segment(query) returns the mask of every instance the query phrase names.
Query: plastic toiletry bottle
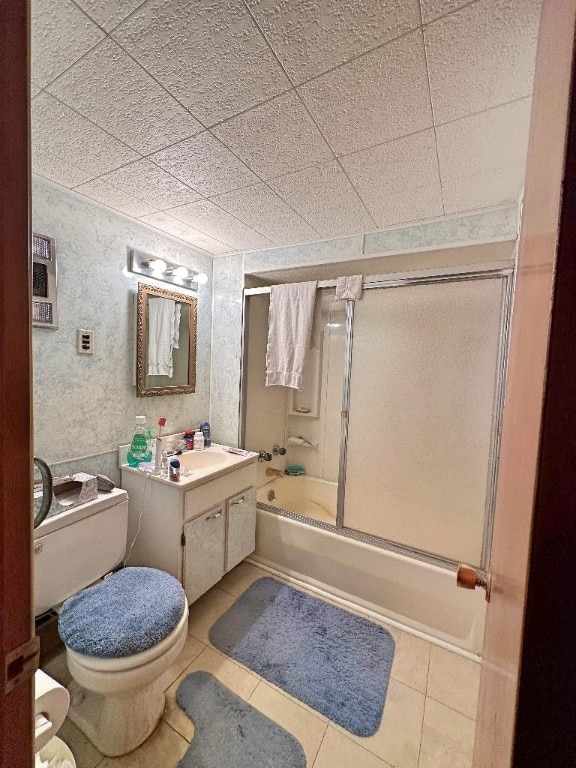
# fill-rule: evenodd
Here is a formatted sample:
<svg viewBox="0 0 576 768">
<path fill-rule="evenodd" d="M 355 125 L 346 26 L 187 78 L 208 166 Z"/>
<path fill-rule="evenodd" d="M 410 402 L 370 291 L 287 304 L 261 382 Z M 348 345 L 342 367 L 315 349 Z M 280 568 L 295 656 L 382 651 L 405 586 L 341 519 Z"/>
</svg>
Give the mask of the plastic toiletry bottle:
<svg viewBox="0 0 576 768">
<path fill-rule="evenodd" d="M 178 482 L 180 479 L 180 461 L 177 459 L 171 459 L 169 466 L 169 478 L 171 481 Z"/>
<path fill-rule="evenodd" d="M 193 450 L 194 448 L 194 440 L 195 430 L 187 430 L 184 434 L 184 439 L 186 442 L 187 450 Z"/>
<path fill-rule="evenodd" d="M 128 465 L 135 468 L 141 463 L 151 461 L 152 457 L 152 453 L 148 444 L 146 426 L 146 416 L 136 416 L 136 427 L 127 456 Z"/>
<path fill-rule="evenodd" d="M 201 431 L 196 431 L 194 437 L 194 450 L 203 450 L 205 446 L 204 436 Z"/>
<path fill-rule="evenodd" d="M 211 439 L 210 422 L 205 422 L 200 425 L 200 428 L 203 434 L 204 438 L 205 447 L 208 448 L 211 446 Z"/>
</svg>

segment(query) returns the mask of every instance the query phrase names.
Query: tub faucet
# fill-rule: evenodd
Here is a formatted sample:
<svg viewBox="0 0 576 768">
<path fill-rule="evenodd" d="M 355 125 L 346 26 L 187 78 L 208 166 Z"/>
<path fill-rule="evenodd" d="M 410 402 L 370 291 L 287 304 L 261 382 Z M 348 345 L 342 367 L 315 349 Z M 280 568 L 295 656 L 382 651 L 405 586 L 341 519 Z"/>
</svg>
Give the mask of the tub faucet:
<svg viewBox="0 0 576 768">
<path fill-rule="evenodd" d="M 267 467 L 266 470 L 266 476 L 273 477 L 280 477 L 284 476 L 284 471 L 279 469 L 271 468 L 273 467 Z"/>
</svg>

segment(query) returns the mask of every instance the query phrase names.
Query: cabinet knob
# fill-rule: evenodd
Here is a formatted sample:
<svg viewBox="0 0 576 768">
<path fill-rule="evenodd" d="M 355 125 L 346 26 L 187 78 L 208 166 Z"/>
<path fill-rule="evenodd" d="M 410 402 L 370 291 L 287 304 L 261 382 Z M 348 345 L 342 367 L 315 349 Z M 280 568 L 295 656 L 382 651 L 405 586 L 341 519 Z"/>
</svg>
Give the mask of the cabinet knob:
<svg viewBox="0 0 576 768">
<path fill-rule="evenodd" d="M 216 519 L 220 517 L 222 513 L 223 512 L 219 511 L 218 512 L 208 516 L 204 519 L 208 520 L 212 520 Z"/>
<path fill-rule="evenodd" d="M 230 505 L 239 505 L 245 502 L 245 498 L 243 495 L 242 497 L 236 500 L 230 502 Z"/>
</svg>

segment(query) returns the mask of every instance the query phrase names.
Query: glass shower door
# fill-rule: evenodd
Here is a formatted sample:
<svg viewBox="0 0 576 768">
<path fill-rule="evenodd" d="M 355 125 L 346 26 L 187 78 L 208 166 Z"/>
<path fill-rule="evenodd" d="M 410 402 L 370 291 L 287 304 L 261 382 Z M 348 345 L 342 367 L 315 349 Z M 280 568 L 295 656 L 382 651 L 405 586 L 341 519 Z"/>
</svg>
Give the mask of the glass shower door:
<svg viewBox="0 0 576 768">
<path fill-rule="evenodd" d="M 343 527 L 444 559 L 482 565 L 493 486 L 500 374 L 502 366 L 502 334 L 507 285 L 505 275 L 442 279 L 365 290 L 362 300 L 356 302 L 354 312 L 346 472 Z"/>
</svg>

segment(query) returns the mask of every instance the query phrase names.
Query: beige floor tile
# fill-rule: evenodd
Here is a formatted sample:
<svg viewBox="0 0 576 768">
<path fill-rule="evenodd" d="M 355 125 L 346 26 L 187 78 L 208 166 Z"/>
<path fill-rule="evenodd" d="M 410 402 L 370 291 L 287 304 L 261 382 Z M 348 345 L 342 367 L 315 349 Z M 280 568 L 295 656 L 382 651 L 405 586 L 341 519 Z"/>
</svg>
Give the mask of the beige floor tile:
<svg viewBox="0 0 576 768">
<path fill-rule="evenodd" d="M 280 693 L 265 682 L 261 682 L 250 698 L 249 703 L 265 715 L 277 723 L 295 737 L 301 744 L 306 755 L 308 766 L 312 766 L 328 724 L 313 714 L 308 708 L 304 708 L 293 698 Z"/>
<path fill-rule="evenodd" d="M 255 582 L 259 579 L 271 575 L 266 572 L 246 562 L 242 562 L 231 571 L 224 576 L 217 586 L 223 591 L 235 596 L 239 596 Z"/>
<path fill-rule="evenodd" d="M 172 684 L 192 662 L 205 648 L 206 646 L 193 636 L 189 634 L 186 639 L 185 644 L 179 656 L 161 676 L 161 682 L 163 690 L 167 690 Z"/>
<path fill-rule="evenodd" d="M 103 756 L 82 732 L 67 718 L 58 732 L 58 736 L 68 745 L 72 752 L 76 762 L 77 768 L 96 768 L 102 760 Z"/>
<path fill-rule="evenodd" d="M 394 658 L 391 674 L 393 678 L 425 694 L 426 692 L 431 645 L 427 641 L 410 634 L 394 628 L 386 627 L 394 637 L 396 642 Z"/>
<path fill-rule="evenodd" d="M 48 675 L 62 685 L 66 687 L 70 684 L 72 677 L 68 669 L 66 658 L 66 651 L 63 649 L 62 651 L 48 662 L 43 665 L 42 670 Z"/>
<path fill-rule="evenodd" d="M 419 768 L 471 768 L 473 752 L 475 729 L 475 724 L 473 720 L 447 707 L 433 699 L 427 698 L 426 702 Z"/>
<path fill-rule="evenodd" d="M 209 643 L 208 633 L 211 627 L 217 620 L 235 601 L 235 597 L 223 591 L 216 587 L 214 587 L 189 607 L 189 633 L 205 644 Z"/>
<path fill-rule="evenodd" d="M 375 735 L 368 737 L 358 737 L 336 726 L 339 732 L 350 737 L 358 744 L 374 754 L 382 760 L 398 768 L 417 768 L 421 736 L 425 697 L 422 693 L 394 679 L 390 679 L 381 726 Z"/>
<path fill-rule="evenodd" d="M 329 726 L 314 764 L 314 768 L 392 768 L 389 764 L 383 761 L 338 731 Z"/>
<path fill-rule="evenodd" d="M 247 702 L 259 683 L 260 679 L 223 655 L 208 647 L 194 660 L 166 692 L 166 706 L 163 717 L 176 731 L 189 741 L 194 737 L 194 726 L 188 717 L 180 708 L 176 702 L 176 692 L 183 678 L 190 673 L 198 671 L 205 671 L 211 673 L 222 683 Z"/>
<path fill-rule="evenodd" d="M 106 758 L 99 768 L 160 768 L 171 768 L 175 767 L 184 754 L 188 747 L 188 742 L 177 733 L 165 722 L 161 721 L 157 728 L 141 747 L 128 754 L 118 758 Z"/>
<path fill-rule="evenodd" d="M 427 695 L 469 717 L 474 719 L 476 715 L 480 676 L 480 664 L 464 657 L 434 645 L 431 652 L 428 680 Z"/>
</svg>

